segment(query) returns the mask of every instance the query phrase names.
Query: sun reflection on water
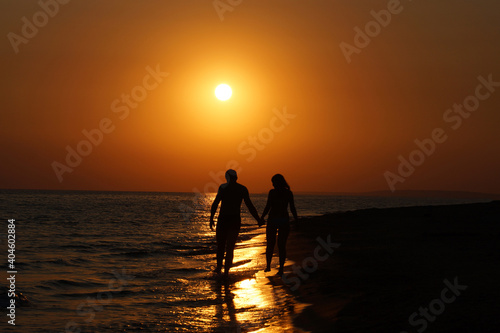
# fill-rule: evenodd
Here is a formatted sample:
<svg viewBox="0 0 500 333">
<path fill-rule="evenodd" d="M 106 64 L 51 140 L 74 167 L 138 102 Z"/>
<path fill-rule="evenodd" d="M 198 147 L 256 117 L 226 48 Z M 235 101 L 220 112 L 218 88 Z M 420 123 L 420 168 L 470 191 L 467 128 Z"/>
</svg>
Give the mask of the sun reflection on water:
<svg viewBox="0 0 500 333">
<path fill-rule="evenodd" d="M 217 298 L 214 317 L 216 327 L 215 331 L 230 332 L 299 332 L 293 325 L 292 320 L 298 305 L 286 290 L 278 276 L 266 276 L 262 270 L 265 266 L 263 234 L 241 243 L 235 254 L 236 261 L 235 266 L 230 272 L 229 282 L 217 281 L 215 285 L 215 291 Z"/>
<path fill-rule="evenodd" d="M 265 266 L 265 228 L 253 230 L 257 236 L 244 240 L 239 239 L 235 250 L 233 266 L 230 271 L 228 281 L 214 277 L 204 281 L 205 285 L 198 288 L 205 291 L 207 297 L 212 299 L 212 304 L 198 308 L 197 322 L 212 318 L 210 322 L 206 322 L 205 327 L 210 327 L 210 332 L 233 332 L 237 333 L 246 332 L 267 332 L 271 333 L 284 332 L 302 332 L 293 326 L 292 320 L 300 306 L 287 291 L 280 278 L 273 275 L 266 276 L 263 270 Z M 191 220 L 205 224 L 197 231 L 204 237 L 215 237 L 215 233 L 209 229 L 210 207 L 216 195 L 215 193 L 208 193 L 198 198 L 198 206 Z M 254 220 L 247 220 L 243 218 L 243 225 L 248 227 L 254 224 Z M 215 257 L 211 257 L 210 260 L 215 261 Z M 246 230 L 246 235 L 250 231 Z"/>
</svg>

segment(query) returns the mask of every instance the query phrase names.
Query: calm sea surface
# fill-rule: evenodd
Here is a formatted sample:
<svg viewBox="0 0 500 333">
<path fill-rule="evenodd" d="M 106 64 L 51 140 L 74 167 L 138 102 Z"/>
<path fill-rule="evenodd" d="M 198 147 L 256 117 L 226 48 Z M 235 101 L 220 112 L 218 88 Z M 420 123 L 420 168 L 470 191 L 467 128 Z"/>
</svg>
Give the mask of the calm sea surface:
<svg viewBox="0 0 500 333">
<path fill-rule="evenodd" d="M 93 192 L 23 191 L 0 191 L 0 210 L 3 223 L 0 232 L 0 247 L 5 259 L 1 261 L 2 276 L 7 276 L 7 219 L 16 219 L 16 291 L 22 293 L 16 308 L 16 327 L 7 324 L 7 297 L 2 293 L 0 332 L 274 332 L 293 331 L 289 321 L 293 313 L 293 301 L 280 285 L 274 285 L 263 277 L 264 259 L 262 248 L 264 244 L 264 229 L 257 228 L 256 223 L 243 207 L 243 224 L 235 256 L 234 278 L 229 286 L 217 281 L 211 273 L 215 264 L 215 234 L 208 228 L 209 210 L 214 194 L 195 200 L 193 193 Z M 462 199 L 426 199 L 296 195 L 296 205 L 300 216 L 310 216 L 333 212 L 375 207 L 379 208 L 402 206 L 442 204 L 472 202 Z M 260 213 L 264 209 L 266 195 L 253 195 L 252 200 Z M 2 290 L 6 287 L 6 279 L 2 278 Z"/>
</svg>

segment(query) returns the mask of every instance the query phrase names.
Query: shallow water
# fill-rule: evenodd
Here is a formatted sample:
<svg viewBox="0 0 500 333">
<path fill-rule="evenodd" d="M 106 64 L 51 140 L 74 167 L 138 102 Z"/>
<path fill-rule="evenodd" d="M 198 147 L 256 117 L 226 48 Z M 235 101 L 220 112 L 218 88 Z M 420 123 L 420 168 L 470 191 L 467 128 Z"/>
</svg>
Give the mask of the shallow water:
<svg viewBox="0 0 500 333">
<path fill-rule="evenodd" d="M 216 279 L 212 273 L 215 265 L 215 234 L 208 226 L 209 210 L 214 195 L 208 195 L 193 202 L 193 194 L 185 193 L 67 192 L 47 191 L 0 191 L 0 206 L 4 223 L 0 235 L 2 253 L 7 254 L 6 237 L 8 219 L 16 219 L 16 289 L 26 297 L 29 303 L 16 309 L 16 327 L 9 326 L 4 319 L 0 324 L 1 331 L 35 332 L 288 332 L 300 331 L 292 326 L 292 318 L 301 308 L 286 291 L 280 279 L 263 273 L 264 263 L 264 228 L 258 228 L 245 209 L 240 237 L 235 253 L 235 265 L 228 283 Z M 296 196 L 296 202 L 300 216 L 321 214 L 327 212 L 362 208 L 434 203 L 406 199 L 326 196 Z M 251 197 L 258 210 L 262 211 L 266 199 L 266 195 L 256 195 Z M 1 269 L 7 272 L 7 266 L 3 261 Z"/>
</svg>

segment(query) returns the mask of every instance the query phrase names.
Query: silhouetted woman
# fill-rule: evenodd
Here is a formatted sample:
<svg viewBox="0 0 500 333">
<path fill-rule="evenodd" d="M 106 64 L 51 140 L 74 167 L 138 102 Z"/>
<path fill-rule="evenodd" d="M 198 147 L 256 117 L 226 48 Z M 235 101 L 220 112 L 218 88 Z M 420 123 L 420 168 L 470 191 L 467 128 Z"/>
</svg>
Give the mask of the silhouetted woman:
<svg viewBox="0 0 500 333">
<path fill-rule="evenodd" d="M 293 194 L 284 177 L 280 174 L 276 174 L 271 178 L 274 189 L 269 190 L 267 203 L 261 218 L 263 219 L 269 212 L 269 218 L 267 223 L 266 234 L 267 243 L 266 254 L 267 265 L 265 272 L 270 271 L 271 262 L 277 235 L 279 255 L 279 270 L 278 275 L 282 275 L 286 256 L 286 243 L 290 229 L 288 205 L 296 222 L 298 219 L 294 201 Z"/>
</svg>

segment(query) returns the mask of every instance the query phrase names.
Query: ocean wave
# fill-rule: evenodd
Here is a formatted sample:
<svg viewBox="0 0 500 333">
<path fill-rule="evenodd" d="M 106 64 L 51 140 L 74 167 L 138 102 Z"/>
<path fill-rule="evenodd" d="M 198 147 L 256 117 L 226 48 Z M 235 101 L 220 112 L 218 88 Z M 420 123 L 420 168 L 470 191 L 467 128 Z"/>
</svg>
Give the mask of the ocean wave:
<svg viewBox="0 0 500 333">
<path fill-rule="evenodd" d="M 93 246 L 86 245 L 82 244 L 67 244 L 66 245 L 62 245 L 58 246 L 58 248 L 67 249 L 65 248 L 72 249 L 93 249 Z"/>
<path fill-rule="evenodd" d="M 30 264 L 30 266 L 32 265 L 38 267 L 44 267 L 47 265 L 51 265 L 72 266 L 80 266 L 85 263 L 89 263 L 90 261 L 84 258 L 80 258 L 66 259 L 57 258 L 57 259 L 42 260 L 38 260 L 34 261 Z"/>
<path fill-rule="evenodd" d="M 177 244 L 175 245 L 171 245 L 168 247 L 161 246 L 163 247 L 135 248 L 127 248 L 123 247 L 110 249 L 108 253 L 101 255 L 107 257 L 123 256 L 133 258 L 143 258 L 152 256 L 163 255 L 167 255 L 176 256 L 180 255 L 185 256 L 192 256 L 215 253 L 216 251 L 215 246 L 203 246 L 198 244 L 190 245 Z"/>
<path fill-rule="evenodd" d="M 185 256 L 196 256 L 210 254 L 214 254 L 216 253 L 216 249 L 215 247 L 211 248 L 212 247 L 208 247 L 206 248 L 197 249 L 186 251 L 179 251 L 178 254 L 181 254 Z"/>
<path fill-rule="evenodd" d="M 16 291 L 15 296 L 15 305 L 23 307 L 32 306 L 32 303 L 30 299 L 25 294 L 18 291 Z M 8 290 L 6 287 L 2 288 L 1 287 L 0 296 L 0 308 L 1 306 L 3 308 L 9 306 L 11 297 L 9 295 Z"/>
<path fill-rule="evenodd" d="M 53 221 L 54 219 L 54 217 L 53 216 L 45 215 L 37 215 L 33 217 L 33 220 L 37 222 L 44 222 Z"/>
<path fill-rule="evenodd" d="M 165 268 L 150 270 L 146 270 L 135 273 L 136 278 L 153 279 L 157 279 L 168 280 L 169 284 L 185 284 L 186 280 L 178 276 L 184 276 L 202 272 L 208 272 L 207 268 L 201 267 L 185 267 L 173 268 Z"/>
<path fill-rule="evenodd" d="M 136 258 L 140 258 L 152 256 L 157 255 L 170 255 L 175 253 L 170 249 L 141 249 L 139 250 L 133 250 L 125 252 L 121 252 L 114 255 L 116 255 L 129 257 Z"/>
<path fill-rule="evenodd" d="M 45 289 L 50 288 L 48 289 L 53 289 L 73 287 L 80 287 L 84 288 L 95 287 L 102 287 L 107 286 L 107 283 L 100 283 L 88 281 L 80 280 L 79 280 L 78 280 L 56 279 L 58 280 L 50 280 L 42 281 L 40 285 L 37 286 Z"/>
<path fill-rule="evenodd" d="M 88 297 L 92 298 L 96 299 L 94 298 L 100 297 L 99 294 L 104 293 L 111 293 L 112 297 L 115 298 L 119 295 L 122 297 L 125 296 L 131 296 L 138 295 L 141 293 L 137 291 L 136 292 L 124 289 L 117 293 L 112 290 L 106 289 L 100 289 L 100 290 L 88 292 L 74 293 L 57 293 L 52 295 L 59 298 L 60 297 L 70 299 L 87 299 Z"/>
</svg>

